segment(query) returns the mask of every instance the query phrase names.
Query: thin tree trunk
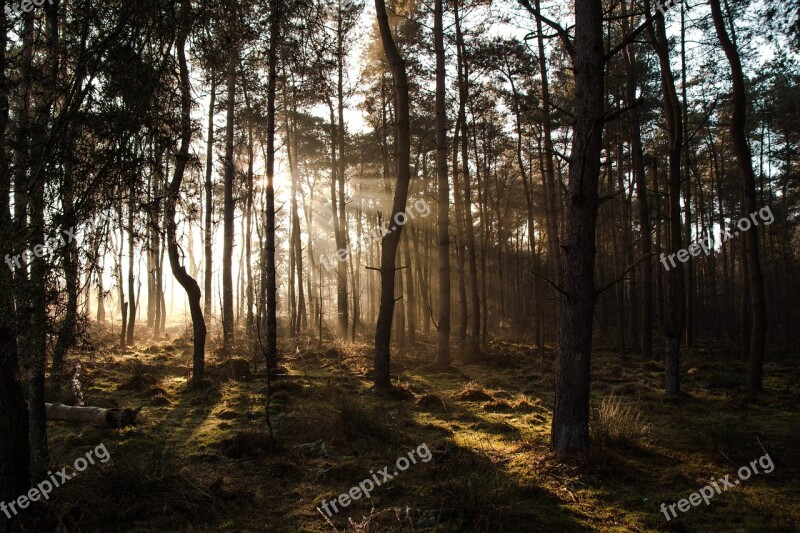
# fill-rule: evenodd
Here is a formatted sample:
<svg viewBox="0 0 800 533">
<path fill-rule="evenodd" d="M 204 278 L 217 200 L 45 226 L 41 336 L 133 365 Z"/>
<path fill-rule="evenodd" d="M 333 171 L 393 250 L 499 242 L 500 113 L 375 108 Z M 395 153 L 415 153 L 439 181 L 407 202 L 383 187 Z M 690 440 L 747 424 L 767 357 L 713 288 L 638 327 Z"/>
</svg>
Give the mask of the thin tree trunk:
<svg viewBox="0 0 800 533">
<path fill-rule="evenodd" d="M 443 370 L 451 365 L 450 349 L 451 309 L 449 211 L 450 193 L 447 160 L 446 78 L 443 21 L 443 0 L 435 0 L 435 12 L 434 31 L 436 62 L 436 155 L 438 208 L 437 215 L 438 286 L 438 321 L 436 359 L 436 367 Z"/>
<path fill-rule="evenodd" d="M 206 153 L 205 186 L 204 255 L 205 260 L 204 277 L 204 314 L 209 317 L 212 310 L 213 238 L 212 224 L 214 207 L 212 175 L 213 171 L 214 118 L 216 95 L 216 73 L 212 66 L 210 74 L 211 82 Z"/>
<path fill-rule="evenodd" d="M 639 246 L 641 258 L 649 257 L 652 252 L 652 239 L 647 190 L 647 185 L 642 144 L 641 123 L 639 107 L 635 105 L 636 93 L 638 85 L 638 75 L 634 44 L 630 44 L 623 52 L 623 57 L 626 70 L 626 105 L 630 108 L 629 119 L 633 171 L 637 197 L 640 234 Z M 648 360 L 652 359 L 653 295 L 653 264 L 652 259 L 647 259 L 640 264 L 639 268 L 642 275 L 642 303 L 640 349 L 642 357 Z M 627 10 L 627 1 L 622 1 L 623 17 Z M 626 36 L 630 33 L 630 27 L 626 22 L 625 27 Z"/>
<path fill-rule="evenodd" d="M 377 18 L 384 51 L 392 72 L 395 91 L 396 136 L 397 156 L 397 176 L 390 224 L 397 224 L 397 214 L 405 211 L 410 181 L 410 126 L 409 87 L 406 72 L 406 64 L 399 51 L 392 35 L 386 9 L 385 0 L 375 0 Z M 396 254 L 403 226 L 398 224 L 395 229 L 383 237 L 382 244 L 380 273 L 381 285 L 380 307 L 375 336 L 375 366 L 374 387 L 379 390 L 390 388 L 390 347 L 392 319 L 395 302 L 394 294 Z"/>
<path fill-rule="evenodd" d="M 659 59 L 664 103 L 669 143 L 669 172 L 668 176 L 669 234 L 670 255 L 676 254 L 682 249 L 681 190 L 681 165 L 683 137 L 681 106 L 675 87 L 674 76 L 671 69 L 664 17 L 656 17 L 653 27 L 648 28 L 651 42 Z M 662 326 L 666 339 L 667 349 L 665 364 L 665 392 L 668 397 L 677 396 L 680 391 L 680 355 L 682 334 L 685 323 L 686 304 L 683 265 L 682 261 L 675 261 L 675 265 L 667 273 L 666 308 Z M 650 13 L 650 0 L 645 0 L 645 10 Z"/>
<path fill-rule="evenodd" d="M 232 268 L 234 233 L 234 217 L 235 205 L 233 197 L 233 191 L 234 169 L 233 156 L 235 108 L 235 99 L 237 76 L 238 51 L 233 47 L 229 52 L 227 78 L 227 95 L 226 144 L 224 182 L 224 211 L 223 274 L 222 272 L 223 296 L 222 322 L 223 328 L 223 351 L 228 354 L 234 337 L 234 316 Z"/>
<path fill-rule="evenodd" d="M 556 284 L 560 286 L 562 282 L 563 272 L 561 256 L 561 246 L 558 228 L 558 218 L 559 210 L 556 195 L 556 185 L 553 161 L 554 153 L 552 138 L 552 125 L 549 84 L 544 44 L 544 35 L 541 18 L 536 16 L 538 49 L 538 57 L 542 88 L 543 139 L 545 150 L 545 172 L 543 176 L 546 200 L 546 209 L 548 240 L 548 255 L 553 278 Z M 540 0 L 535 0 L 536 10 L 540 11 Z"/>
<path fill-rule="evenodd" d="M 180 195 L 180 189 L 188 159 L 192 133 L 191 126 L 191 88 L 185 50 L 186 39 L 190 30 L 191 10 L 190 0 L 182 0 L 182 18 L 178 32 L 176 44 L 180 74 L 181 112 L 181 144 L 176 159 L 176 163 L 172 180 L 170 184 L 166 210 L 168 254 L 171 268 L 174 276 L 187 293 L 193 327 L 193 362 L 192 383 L 196 386 L 200 385 L 204 376 L 204 354 L 206 335 L 206 327 L 202 311 L 200 287 L 194 278 L 187 274 L 185 267 L 180 264 L 180 260 L 176 234 L 177 224 L 175 219 L 177 202 Z"/>
<path fill-rule="evenodd" d="M 742 186 L 744 208 L 745 216 L 758 211 L 755 180 L 752 164 L 751 150 L 747 140 L 746 119 L 747 106 L 746 91 L 740 57 L 734 40 L 729 37 L 722 16 L 719 0 L 710 0 L 712 16 L 718 37 L 731 67 L 733 98 L 733 109 L 730 127 L 732 142 L 737 159 Z M 763 368 L 767 326 L 766 321 L 766 308 L 757 228 L 754 224 L 746 233 L 745 238 L 750 304 L 752 315 L 752 333 L 750 337 L 748 383 L 750 391 L 755 392 L 763 389 Z"/>
<path fill-rule="evenodd" d="M 268 376 L 276 372 L 278 351 L 277 344 L 277 288 L 275 252 L 276 248 L 275 237 L 275 194 L 274 190 L 275 138 L 275 107 L 277 72 L 277 48 L 279 44 L 279 33 L 282 14 L 282 0 L 271 0 L 270 39 L 268 57 L 269 65 L 267 103 L 267 127 L 266 172 L 267 177 L 266 194 L 266 244 L 265 264 L 266 276 L 265 282 L 266 288 L 266 337 L 265 356 L 267 364 Z"/>
</svg>

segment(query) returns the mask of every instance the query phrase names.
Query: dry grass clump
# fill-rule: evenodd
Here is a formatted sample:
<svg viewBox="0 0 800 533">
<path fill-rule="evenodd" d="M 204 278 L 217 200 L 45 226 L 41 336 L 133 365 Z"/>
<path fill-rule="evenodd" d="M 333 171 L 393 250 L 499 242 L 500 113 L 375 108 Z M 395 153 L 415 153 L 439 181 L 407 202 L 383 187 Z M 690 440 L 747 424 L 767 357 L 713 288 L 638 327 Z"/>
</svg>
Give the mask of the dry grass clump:
<svg viewBox="0 0 800 533">
<path fill-rule="evenodd" d="M 427 411 L 447 410 L 447 406 L 442 396 L 436 393 L 428 393 L 419 397 L 416 402 L 419 407 Z"/>
<path fill-rule="evenodd" d="M 650 424 L 645 423 L 640 409 L 634 405 L 624 404 L 621 398 L 612 395 L 603 399 L 599 407 L 591 409 L 590 418 L 590 434 L 593 441 L 605 446 L 615 444 L 634 446 L 641 445 L 649 436 L 651 428 Z"/>
<path fill-rule="evenodd" d="M 337 417 L 337 424 L 343 434 L 347 438 L 371 437 L 380 438 L 386 435 L 386 427 L 379 422 L 383 415 L 365 404 L 355 396 L 348 394 L 344 394 L 334 399 L 334 407 Z"/>
<path fill-rule="evenodd" d="M 475 402 L 490 401 L 494 399 L 486 390 L 483 386 L 475 382 L 470 382 L 459 391 L 454 394 L 453 398 L 460 401 L 477 401 Z"/>
<path fill-rule="evenodd" d="M 206 372 L 209 377 L 223 380 L 228 379 L 236 381 L 248 381 L 251 377 L 251 367 L 250 362 L 242 358 L 234 357 L 213 365 L 209 365 Z"/>
<path fill-rule="evenodd" d="M 483 404 L 484 411 L 506 413 L 512 412 L 531 413 L 535 411 L 536 407 L 539 403 L 539 399 L 533 400 L 525 395 L 521 394 L 513 399 L 497 399 Z"/>
<path fill-rule="evenodd" d="M 126 366 L 130 373 L 130 377 L 118 387 L 122 390 L 130 390 L 136 392 L 143 392 L 151 388 L 159 383 L 160 379 L 151 372 L 151 367 L 137 359 L 134 359 Z"/>
</svg>

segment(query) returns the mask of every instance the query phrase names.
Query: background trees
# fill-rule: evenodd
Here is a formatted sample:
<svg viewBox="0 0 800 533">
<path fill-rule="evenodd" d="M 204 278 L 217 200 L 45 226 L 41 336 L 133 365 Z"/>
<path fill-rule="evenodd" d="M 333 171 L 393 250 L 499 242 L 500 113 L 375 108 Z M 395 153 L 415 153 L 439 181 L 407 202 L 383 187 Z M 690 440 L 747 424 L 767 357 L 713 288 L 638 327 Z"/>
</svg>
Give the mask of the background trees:
<svg viewBox="0 0 800 533">
<path fill-rule="evenodd" d="M 7 495 L 49 464 L 44 401 L 58 397 L 79 360 L 75 354 L 90 325 L 113 336 L 124 350 L 145 339 L 161 342 L 192 317 L 194 381 L 202 385 L 207 324 L 210 344 L 228 356 L 265 357 L 271 374 L 280 374 L 281 357 L 321 344 L 375 337 L 373 384 L 381 390 L 391 387 L 392 353 L 428 351 L 435 365 L 496 362 L 496 342 L 512 341 L 538 347 L 541 368 L 558 368 L 551 444 L 559 452 L 587 447 L 592 347 L 611 343 L 621 358 L 664 359 L 664 393 L 678 397 L 686 356 L 694 357 L 696 341 L 734 341 L 749 353 L 749 389 L 760 391 L 767 348 L 789 338 L 797 316 L 796 258 L 798 102 L 796 11 L 743 0 L 675 7 L 662 17 L 648 1 L 576 2 L 572 12 L 554 2 L 376 2 L 299 0 L 183 3 L 57 2 L 6 19 L 0 66 L 0 236 L 8 270 L 2 270 L 3 333 L 8 345 L 0 356 L 0 490 Z M 653 256 L 672 254 L 703 239 L 709 253 L 666 270 Z M 736 237 L 725 234 L 739 219 L 768 207 L 771 218 Z M 653 328 L 663 331 L 668 350 L 653 344 Z M 15 429 L 30 432 L 28 442 L 10 437 Z M 165 254 L 174 276 L 164 275 Z"/>
</svg>

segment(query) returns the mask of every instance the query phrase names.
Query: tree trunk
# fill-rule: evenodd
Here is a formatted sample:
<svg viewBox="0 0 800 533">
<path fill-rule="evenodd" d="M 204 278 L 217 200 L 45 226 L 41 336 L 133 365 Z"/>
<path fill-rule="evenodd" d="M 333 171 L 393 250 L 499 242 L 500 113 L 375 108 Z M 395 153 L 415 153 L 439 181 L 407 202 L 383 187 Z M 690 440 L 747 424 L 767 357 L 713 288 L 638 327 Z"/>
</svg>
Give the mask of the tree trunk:
<svg viewBox="0 0 800 533">
<path fill-rule="evenodd" d="M 741 181 L 745 216 L 758 210 L 755 183 L 751 153 L 746 134 L 746 114 L 747 110 L 746 91 L 740 57 L 734 40 L 731 40 L 725 27 L 719 0 L 710 0 L 712 16 L 718 37 L 731 67 L 733 95 L 733 108 L 730 127 L 732 142 L 737 159 Z M 755 224 L 745 234 L 747 269 L 751 314 L 752 332 L 750 336 L 748 384 L 750 391 L 755 392 L 763 389 L 763 368 L 767 326 L 766 321 L 766 308 L 757 228 Z"/>
<path fill-rule="evenodd" d="M 135 254 L 134 221 L 136 192 L 132 180 L 130 190 L 130 196 L 128 206 L 128 251 L 129 255 L 128 262 L 128 274 L 129 314 L 128 325 L 126 333 L 126 345 L 133 345 L 137 303 L 134 293 L 135 278 L 134 274 Z"/>
<path fill-rule="evenodd" d="M 436 153 L 438 206 L 437 219 L 438 281 L 438 323 L 436 357 L 436 368 L 444 369 L 450 366 L 450 313 L 451 305 L 450 272 L 449 207 L 450 193 L 447 160 L 446 78 L 443 21 L 443 0 L 435 0 L 435 12 L 434 31 L 436 62 Z"/>
<path fill-rule="evenodd" d="M 544 45 L 544 35 L 541 18 L 536 16 L 537 27 L 538 57 L 542 88 L 543 138 L 545 150 L 545 172 L 543 176 L 546 200 L 546 206 L 548 242 L 548 256 L 554 281 L 557 285 L 561 286 L 563 273 L 561 255 L 561 247 L 558 228 L 558 203 L 556 197 L 556 184 L 553 160 L 554 154 L 552 138 L 552 129 L 549 84 Z M 535 0 L 536 10 L 540 11 L 540 0 Z"/>
<path fill-rule="evenodd" d="M 651 42 L 659 59 L 661 78 L 669 144 L 668 204 L 669 208 L 669 237 L 670 255 L 675 254 L 682 249 L 681 190 L 681 165 L 683 137 L 681 106 L 675 87 L 674 76 L 671 69 L 664 17 L 656 17 L 653 27 L 648 28 Z M 685 324 L 685 292 L 683 266 L 682 261 L 675 261 L 675 265 L 667 272 L 666 307 L 662 327 L 666 340 L 667 350 L 665 364 L 665 392 L 668 397 L 676 396 L 680 391 L 680 352 L 682 335 Z M 645 10 L 650 13 L 650 0 L 645 0 Z"/>
<path fill-rule="evenodd" d="M 385 4 L 385 0 L 375 0 L 378 24 L 386 57 L 392 72 L 395 91 L 397 166 L 396 184 L 393 202 L 390 232 L 382 238 L 382 247 L 380 273 L 381 284 L 379 316 L 376 327 L 375 344 L 375 364 L 374 387 L 379 390 L 390 388 L 390 347 L 392 319 L 395 302 L 394 294 L 396 254 L 403 226 L 397 224 L 397 214 L 405 211 L 410 180 L 410 126 L 409 87 L 406 72 L 406 64 L 399 51 L 392 36 Z"/>
<path fill-rule="evenodd" d="M 0 319 L 0 502 L 10 502 L 28 490 L 30 479 L 30 457 L 28 415 L 18 366 L 17 343 L 17 318 L 14 312 L 14 274 L 3 265 L 0 269 L 0 309 L 4 310 Z M 12 221 L 10 208 L 11 176 L 7 151 L 3 148 L 0 152 L 0 241 L 3 250 L 18 250 L 22 245 L 12 238 Z M 6 133 L 9 120 L 9 86 L 6 74 L 6 32 L 0 34 L 0 146 L 6 147 Z M 0 512 L 0 532 L 5 533 L 13 530 L 15 520 Z M 0 12 L 0 27 L 7 28 L 6 11 Z"/>
<path fill-rule="evenodd" d="M 638 75 L 634 44 L 630 44 L 623 52 L 623 57 L 626 70 L 626 105 L 630 108 L 629 115 L 629 122 L 633 170 L 638 206 L 638 212 L 640 232 L 640 254 L 642 258 L 648 257 L 652 252 L 652 239 L 647 190 L 647 184 L 643 153 L 640 115 L 639 106 L 635 105 L 636 94 L 638 83 Z M 653 296 L 653 264 L 652 259 L 647 259 L 640 264 L 639 268 L 642 274 L 642 297 L 640 351 L 643 358 L 648 360 L 652 359 Z M 627 2 L 622 1 L 623 15 L 625 15 Z M 626 35 L 630 34 L 630 26 L 626 23 L 625 28 Z"/>
<path fill-rule="evenodd" d="M 222 323 L 223 327 L 223 351 L 228 354 L 234 337 L 234 321 L 232 268 L 234 235 L 234 217 L 235 205 L 233 197 L 234 166 L 233 158 L 235 107 L 235 99 L 237 76 L 238 51 L 233 46 L 229 52 L 227 77 L 226 142 L 224 181 L 224 208 L 223 216 L 224 220 L 223 271 L 222 275 L 223 295 Z"/>
<path fill-rule="evenodd" d="M 566 207 L 565 266 L 564 286 L 565 298 L 558 344 L 555 401 L 551 434 L 553 449 L 562 453 L 587 449 L 589 442 L 588 424 L 589 416 L 590 364 L 592 341 L 593 310 L 596 299 L 594 281 L 595 249 L 595 232 L 598 204 L 598 191 L 605 97 L 603 30 L 603 16 L 601 4 L 595 0 L 575 0 L 575 55 L 574 59 L 576 112 L 575 116 Z"/>
<path fill-rule="evenodd" d="M 204 315 L 210 316 L 212 309 L 213 251 L 213 235 L 212 224 L 214 207 L 212 178 L 213 168 L 214 122 L 214 117 L 216 94 L 216 76 L 213 66 L 210 73 L 211 82 L 206 153 L 205 186 L 204 255 L 205 260 L 204 277 Z"/>
<path fill-rule="evenodd" d="M 275 204 L 274 181 L 275 145 L 275 106 L 277 71 L 277 49 L 279 42 L 279 35 L 282 5 L 281 0 L 271 0 L 270 40 L 268 55 L 269 66 L 267 104 L 267 122 L 266 173 L 267 177 L 266 194 L 266 251 L 265 255 L 266 263 L 264 267 L 266 271 L 265 283 L 266 287 L 266 337 L 265 354 L 268 376 L 275 373 L 277 365 L 277 297 L 276 265 L 275 258 Z"/>
<path fill-rule="evenodd" d="M 193 327 L 193 364 L 192 383 L 196 386 L 201 384 L 204 374 L 204 354 L 206 335 L 206 329 L 201 304 L 201 290 L 196 280 L 187 273 L 185 267 L 180 264 L 180 260 L 176 235 L 177 224 L 175 219 L 177 202 L 180 194 L 180 189 L 189 157 L 189 146 L 191 142 L 191 89 L 185 51 L 186 38 L 190 30 L 191 11 L 190 0 L 182 0 L 182 19 L 177 38 L 177 49 L 180 73 L 181 109 L 181 144 L 176 159 L 176 163 L 172 180 L 170 184 L 166 210 L 167 222 L 167 241 L 169 261 L 174 276 L 187 293 Z"/>
</svg>

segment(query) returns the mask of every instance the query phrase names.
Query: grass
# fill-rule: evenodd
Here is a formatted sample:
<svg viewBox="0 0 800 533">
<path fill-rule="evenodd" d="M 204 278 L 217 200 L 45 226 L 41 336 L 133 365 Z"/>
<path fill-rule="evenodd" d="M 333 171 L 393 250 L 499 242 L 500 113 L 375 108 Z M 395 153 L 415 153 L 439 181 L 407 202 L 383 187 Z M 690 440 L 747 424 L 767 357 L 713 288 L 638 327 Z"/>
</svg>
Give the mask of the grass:
<svg viewBox="0 0 800 533">
<path fill-rule="evenodd" d="M 649 436 L 651 428 L 644 420 L 641 410 L 633 404 L 624 402 L 622 398 L 612 395 L 601 400 L 599 407 L 590 409 L 590 433 L 592 441 L 603 446 L 617 445 L 630 446 L 641 446 Z"/>
<path fill-rule="evenodd" d="M 356 501 L 330 520 L 338 531 L 663 531 L 667 530 L 788 531 L 800 520 L 798 474 L 800 412 L 797 363 L 791 358 L 767 358 L 765 394 L 750 399 L 729 377 L 745 371 L 745 362 L 722 355 L 705 356 L 701 365 L 684 368 L 684 394 L 678 402 L 665 402 L 659 389 L 661 366 L 632 358 L 622 365 L 611 350 L 594 352 L 592 436 L 599 445 L 584 458 L 561 459 L 548 451 L 553 395 L 553 368 L 523 345 L 503 344 L 504 356 L 514 358 L 513 368 L 474 364 L 443 373 L 431 367 L 432 354 L 417 349 L 397 354 L 392 367 L 403 394 L 381 395 L 371 393 L 367 343 L 345 343 L 302 350 L 314 340 L 281 347 L 283 353 L 296 354 L 284 363 L 292 378 L 274 383 L 270 409 L 275 442 L 264 434 L 265 382 L 256 375 L 240 382 L 228 373 L 201 390 L 187 387 L 192 353 L 186 338 L 174 337 L 169 341 L 143 343 L 149 350 L 121 354 L 107 347 L 86 367 L 93 381 L 84 387 L 92 405 L 132 407 L 147 404 L 135 429 L 111 432 L 59 423 L 49 426 L 55 466 L 68 465 L 88 447 L 105 441 L 112 456 L 111 468 L 88 473 L 57 492 L 48 506 L 33 509 L 29 525 L 65 523 L 75 530 L 97 530 L 120 505 L 121 520 L 106 530 L 155 531 L 334 531 L 315 509 L 323 499 L 330 500 L 424 442 L 432 449 L 434 460 L 416 465 L 374 490 L 371 498 Z M 697 508 L 668 523 L 658 509 L 661 502 L 671 503 L 762 455 L 761 444 L 769 451 L 776 468 L 716 497 L 709 507 Z M 209 366 L 222 365 L 226 359 L 209 356 Z M 94 511 L 99 503 L 108 506 L 108 511 Z M 612 391 L 624 386 L 624 395 Z"/>
</svg>

